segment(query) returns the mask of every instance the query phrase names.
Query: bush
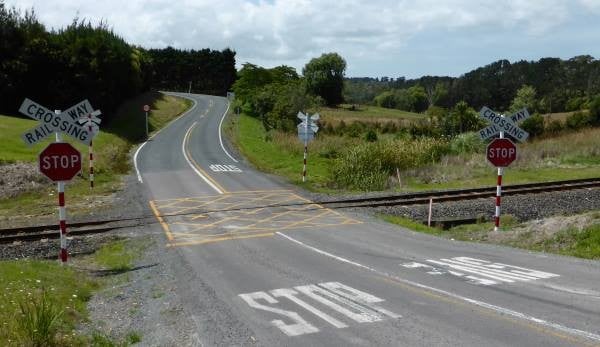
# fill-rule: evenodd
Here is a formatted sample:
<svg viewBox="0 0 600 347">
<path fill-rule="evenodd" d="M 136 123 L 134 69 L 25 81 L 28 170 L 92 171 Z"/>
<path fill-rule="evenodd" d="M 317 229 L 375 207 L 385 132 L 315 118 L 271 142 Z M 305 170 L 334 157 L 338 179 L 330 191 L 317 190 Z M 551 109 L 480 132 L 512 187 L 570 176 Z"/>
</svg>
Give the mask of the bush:
<svg viewBox="0 0 600 347">
<path fill-rule="evenodd" d="M 589 115 L 591 123 L 595 125 L 600 125 L 600 96 L 595 96 L 589 104 Z"/>
<path fill-rule="evenodd" d="M 546 132 L 553 134 L 557 134 L 564 130 L 564 126 L 562 122 L 558 120 L 551 120 L 546 127 Z"/>
<path fill-rule="evenodd" d="M 485 147 L 483 140 L 481 140 L 477 133 L 473 132 L 466 133 L 460 134 L 451 140 L 450 145 L 450 152 L 457 155 L 461 154 L 465 154 L 479 152 L 483 151 Z"/>
<path fill-rule="evenodd" d="M 567 118 L 565 123 L 566 127 L 567 128 L 573 130 L 577 130 L 587 126 L 591 124 L 591 120 L 589 115 L 582 112 L 575 112 L 575 113 Z"/>
<path fill-rule="evenodd" d="M 522 123 L 521 128 L 528 132 L 532 138 L 541 135 L 544 131 L 544 119 L 541 115 L 537 114 L 534 114 L 533 116 L 527 119 Z"/>
<path fill-rule="evenodd" d="M 371 128 L 365 135 L 365 141 L 370 142 L 376 142 L 378 139 L 377 133 L 373 130 Z"/>
</svg>

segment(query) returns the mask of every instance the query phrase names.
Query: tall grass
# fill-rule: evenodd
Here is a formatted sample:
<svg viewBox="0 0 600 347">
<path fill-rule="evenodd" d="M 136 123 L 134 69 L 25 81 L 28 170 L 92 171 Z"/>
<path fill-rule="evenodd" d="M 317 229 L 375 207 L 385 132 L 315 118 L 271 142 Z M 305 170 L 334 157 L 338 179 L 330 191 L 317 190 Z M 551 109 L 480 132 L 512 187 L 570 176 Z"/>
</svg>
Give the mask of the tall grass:
<svg viewBox="0 0 600 347">
<path fill-rule="evenodd" d="M 340 188 L 356 190 L 382 190 L 387 187 L 388 179 L 397 169 L 405 170 L 436 162 L 450 150 L 447 141 L 429 138 L 421 138 L 413 140 L 400 139 L 383 141 L 376 143 L 365 143 L 346 150 L 340 157 L 336 159 L 331 169 L 333 184 Z"/>
<path fill-rule="evenodd" d="M 35 297 L 29 300 L 19 300 L 20 313 L 16 318 L 16 332 L 21 342 L 26 346 L 41 347 L 57 345 L 56 335 L 59 328 L 60 319 L 63 313 L 49 296 L 44 288 L 37 298 Z"/>
</svg>

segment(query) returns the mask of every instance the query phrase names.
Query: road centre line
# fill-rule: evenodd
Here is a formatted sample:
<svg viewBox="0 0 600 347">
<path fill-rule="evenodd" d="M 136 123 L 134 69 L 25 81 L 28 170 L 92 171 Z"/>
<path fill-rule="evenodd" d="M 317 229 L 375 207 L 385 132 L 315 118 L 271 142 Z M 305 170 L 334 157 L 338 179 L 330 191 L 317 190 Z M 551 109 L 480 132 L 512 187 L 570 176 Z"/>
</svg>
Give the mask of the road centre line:
<svg viewBox="0 0 600 347">
<path fill-rule="evenodd" d="M 190 127 L 187 131 L 182 142 L 182 151 L 185 159 L 189 165 L 199 177 L 203 179 L 206 183 L 218 193 L 223 195 L 226 191 L 215 181 L 210 178 L 211 177 L 198 166 L 188 154 L 187 148 L 187 142 L 190 134 L 198 122 L 195 121 Z"/>
<path fill-rule="evenodd" d="M 454 293 L 408 280 L 376 269 L 330 253 L 304 243 L 280 232 L 274 233 L 285 238 L 303 247 L 325 256 L 329 257 L 338 261 L 352 265 L 369 271 L 402 284 L 423 289 L 427 291 L 435 293 L 442 296 L 449 297 L 457 300 L 475 305 L 495 312 L 501 315 L 505 315 L 558 331 L 600 342 L 600 335 L 586 331 L 568 327 L 560 324 L 548 321 L 516 311 L 459 295 Z M 568 336 L 558 335 L 554 335 L 566 339 L 568 339 Z"/>
<path fill-rule="evenodd" d="M 198 103 L 193 99 L 187 98 L 193 102 L 193 104 L 191 108 L 176 118 L 171 121 L 165 126 L 150 136 L 147 141 L 144 142 L 139 146 L 134 155 L 134 166 L 137 176 L 139 182 L 143 184 L 143 180 L 137 164 L 137 158 L 139 153 L 149 140 L 153 139 L 157 135 L 163 130 L 167 128 L 172 124 L 195 109 Z M 163 94 L 170 95 L 163 92 Z"/>
</svg>

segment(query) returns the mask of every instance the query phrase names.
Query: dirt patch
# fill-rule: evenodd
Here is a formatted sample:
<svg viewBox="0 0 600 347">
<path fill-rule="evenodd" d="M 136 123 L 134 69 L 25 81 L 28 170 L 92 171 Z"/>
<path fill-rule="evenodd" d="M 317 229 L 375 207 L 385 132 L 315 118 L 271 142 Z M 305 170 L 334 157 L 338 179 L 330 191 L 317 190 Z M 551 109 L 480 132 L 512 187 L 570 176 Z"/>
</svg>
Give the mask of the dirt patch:
<svg viewBox="0 0 600 347">
<path fill-rule="evenodd" d="M 14 164 L 0 165 L 0 199 L 12 198 L 18 195 L 29 191 L 38 190 L 38 191 L 51 186 L 53 184 L 49 180 L 40 174 L 36 164 L 32 163 L 12 163 Z"/>
</svg>

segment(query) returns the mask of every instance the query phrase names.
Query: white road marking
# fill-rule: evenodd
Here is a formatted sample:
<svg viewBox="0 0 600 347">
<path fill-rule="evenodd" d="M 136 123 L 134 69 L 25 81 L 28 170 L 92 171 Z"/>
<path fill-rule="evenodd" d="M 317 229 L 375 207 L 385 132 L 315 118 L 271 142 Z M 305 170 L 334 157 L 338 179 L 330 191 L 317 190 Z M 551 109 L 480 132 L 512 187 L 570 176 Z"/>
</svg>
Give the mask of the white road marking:
<svg viewBox="0 0 600 347">
<path fill-rule="evenodd" d="M 207 184 L 220 194 L 224 194 L 224 192 L 217 187 L 204 175 L 195 167 L 188 156 L 185 147 L 187 142 L 187 138 L 188 138 L 191 132 L 197 123 L 198 122 L 194 122 L 187 131 L 182 142 L 182 152 L 184 156 L 184 157 L 188 164 L 198 176 L 204 180 Z"/>
<path fill-rule="evenodd" d="M 186 98 L 192 101 L 193 103 L 192 107 L 190 109 L 171 121 L 165 126 L 159 130 L 149 137 L 149 139 L 141 144 L 136 151 L 133 158 L 134 162 L 134 166 L 137 176 L 139 182 L 143 184 L 143 180 L 137 164 L 137 159 L 138 155 L 141 150 L 146 144 L 148 141 L 152 139 L 157 135 L 163 130 L 167 128 L 176 121 L 183 117 L 196 108 L 197 104 L 197 103 L 194 99 L 188 98 Z M 168 94 L 163 92 L 163 94 Z"/>
<path fill-rule="evenodd" d="M 337 282 L 327 282 L 314 285 L 297 286 L 293 288 L 282 288 L 269 291 L 272 296 L 264 292 L 259 292 L 240 294 L 238 295 L 251 307 L 285 316 L 293 320 L 295 324 L 286 324 L 280 320 L 272 320 L 271 323 L 289 336 L 296 336 L 316 332 L 320 330 L 308 322 L 295 312 L 264 305 L 257 302 L 257 300 L 264 300 L 270 304 L 280 303 L 274 297 L 287 299 L 339 329 L 348 327 L 348 325 L 299 298 L 298 294 L 303 294 L 320 304 L 359 323 L 370 323 L 384 320 L 383 315 L 393 318 L 400 318 L 401 316 L 377 305 L 385 300 Z"/>
<path fill-rule="evenodd" d="M 322 283 L 319 285 L 325 288 L 334 293 L 364 305 L 376 311 L 386 315 L 391 318 L 399 318 L 403 317 L 380 306 L 376 304 L 384 301 L 384 300 L 367 293 L 358 290 L 338 282 L 330 282 L 326 283 Z"/>
<path fill-rule="evenodd" d="M 562 332 L 600 342 L 600 335 L 586 331 L 565 326 L 560 324 L 545 320 L 526 314 L 499 306 L 462 296 L 457 294 L 409 280 L 391 274 L 335 255 L 304 243 L 280 232 L 275 233 L 301 246 L 313 251 L 341 262 L 345 263 L 370 271 L 379 275 L 393 279 L 398 282 L 415 287 L 430 291 L 484 308 L 502 314 L 527 321 Z"/>
<path fill-rule="evenodd" d="M 559 277 L 559 275 L 551 273 L 515 266 L 499 263 L 493 263 L 489 261 L 467 257 L 455 257 L 450 259 L 443 258 L 439 260 L 428 259 L 427 262 L 441 266 L 450 269 L 458 270 L 489 278 L 500 282 L 513 283 L 519 281 L 526 281 Z M 406 263 L 402 266 L 409 267 Z M 489 283 L 493 285 L 498 283 Z"/>
<path fill-rule="evenodd" d="M 261 299 L 270 304 L 275 304 L 279 302 L 265 292 L 254 292 L 256 293 L 239 294 L 240 299 L 241 298 L 251 307 L 285 316 L 291 319 L 296 323 L 292 324 L 287 324 L 279 319 L 272 320 L 271 323 L 277 327 L 289 336 L 296 336 L 309 333 L 314 333 L 319 331 L 319 329 L 310 324 L 300 317 L 300 315 L 295 312 L 280 309 L 260 304 L 255 301 Z"/>
<path fill-rule="evenodd" d="M 219 140 L 221 146 L 226 155 L 235 162 L 239 162 L 231 155 L 229 153 L 226 149 L 223 143 L 222 138 L 222 124 L 228 112 L 230 105 L 229 100 L 227 103 L 227 107 L 225 111 L 222 116 L 221 120 L 220 120 L 218 132 Z"/>
<path fill-rule="evenodd" d="M 359 323 L 369 323 L 382 320 L 381 316 L 375 312 L 369 309 L 350 301 L 316 285 L 306 285 L 304 286 L 298 286 L 294 288 L 309 297 L 334 310 L 341 313 L 351 319 Z M 356 313 L 345 307 L 352 308 L 360 313 Z M 346 307 L 342 306 L 338 303 L 345 305 Z"/>
<path fill-rule="evenodd" d="M 143 183 L 143 180 L 137 164 L 137 159 L 138 155 L 142 148 L 146 145 L 147 141 L 145 141 L 139 146 L 134 155 L 134 165 L 138 180 L 141 183 Z"/>
<path fill-rule="evenodd" d="M 271 290 L 270 293 L 275 297 L 284 297 L 295 303 L 301 307 L 314 314 L 327 322 L 337 328 L 345 328 L 348 326 L 342 322 L 319 310 L 313 306 L 300 299 L 296 296 L 297 292 L 291 289 L 281 288 L 282 289 Z"/>
<path fill-rule="evenodd" d="M 212 164 L 208 166 L 212 171 L 217 172 L 230 172 L 241 173 L 242 171 L 241 169 L 234 165 L 216 164 Z"/>
</svg>

